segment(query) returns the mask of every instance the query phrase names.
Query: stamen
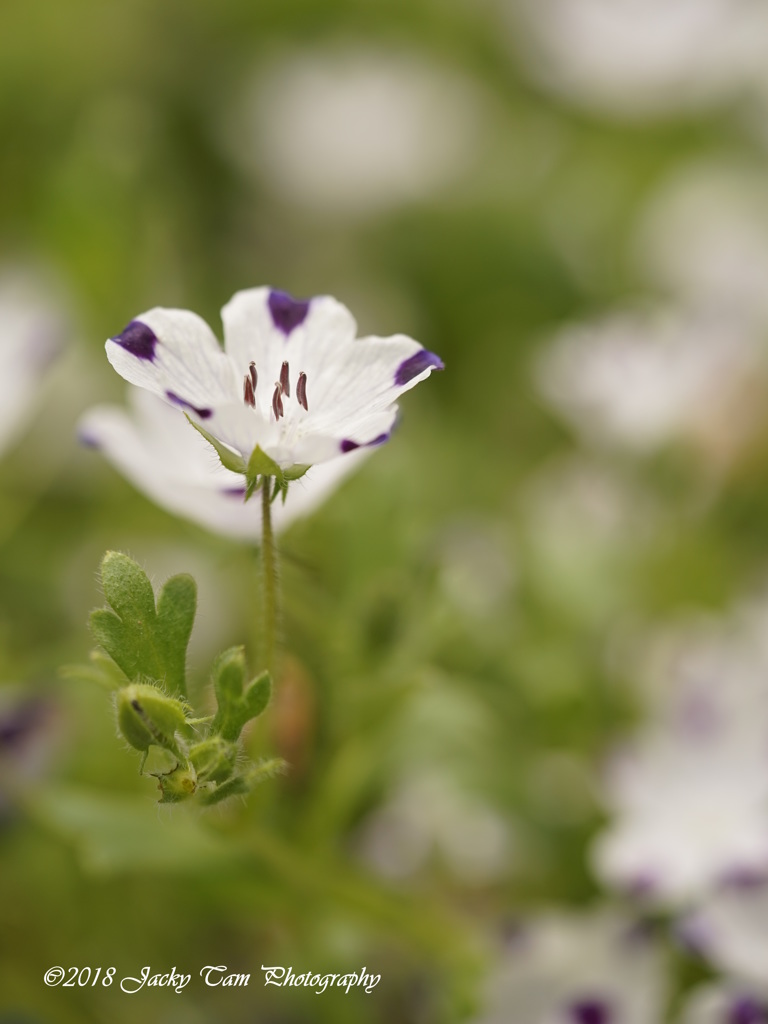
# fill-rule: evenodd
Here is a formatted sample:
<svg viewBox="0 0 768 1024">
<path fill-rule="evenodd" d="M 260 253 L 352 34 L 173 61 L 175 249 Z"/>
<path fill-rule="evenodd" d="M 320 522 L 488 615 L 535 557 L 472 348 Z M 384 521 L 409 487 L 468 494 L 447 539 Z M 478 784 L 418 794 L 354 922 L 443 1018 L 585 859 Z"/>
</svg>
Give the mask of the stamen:
<svg viewBox="0 0 768 1024">
<path fill-rule="evenodd" d="M 277 420 L 284 416 L 284 410 L 282 400 L 282 387 L 280 382 L 276 382 L 272 402 L 273 411 Z"/>
<path fill-rule="evenodd" d="M 283 361 L 280 373 L 280 383 L 282 390 L 286 397 L 290 397 L 289 365 L 287 361 Z"/>
<path fill-rule="evenodd" d="M 306 372 L 301 371 L 298 378 L 296 392 L 297 400 L 304 409 L 308 411 L 308 408 L 306 392 Z"/>
<path fill-rule="evenodd" d="M 246 375 L 244 378 L 244 400 L 245 404 L 251 407 L 255 407 L 255 403 L 254 386 L 252 382 L 252 376 Z"/>
<path fill-rule="evenodd" d="M 249 365 L 249 370 L 252 383 L 254 394 L 257 386 L 258 376 L 256 369 L 255 362 L 251 361 Z"/>
</svg>

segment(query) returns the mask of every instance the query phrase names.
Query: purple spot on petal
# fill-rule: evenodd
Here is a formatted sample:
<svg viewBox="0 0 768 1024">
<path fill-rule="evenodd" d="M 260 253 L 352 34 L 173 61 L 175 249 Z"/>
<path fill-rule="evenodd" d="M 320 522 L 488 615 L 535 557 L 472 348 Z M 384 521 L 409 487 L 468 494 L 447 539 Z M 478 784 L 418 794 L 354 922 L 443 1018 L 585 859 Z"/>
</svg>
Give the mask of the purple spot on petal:
<svg viewBox="0 0 768 1024">
<path fill-rule="evenodd" d="M 441 359 L 435 354 L 425 349 L 421 350 L 402 362 L 395 373 L 394 382 L 396 386 L 402 387 L 424 371 L 431 368 L 439 370 L 445 369 Z"/>
<path fill-rule="evenodd" d="M 750 997 L 741 997 L 729 1008 L 727 1020 L 728 1024 L 764 1024 L 768 1019 L 765 1007 Z"/>
<path fill-rule="evenodd" d="M 117 336 L 110 340 L 119 345 L 132 355 L 138 358 L 153 361 L 158 340 L 154 332 L 144 323 L 134 320 Z"/>
<path fill-rule="evenodd" d="M 705 958 L 712 944 L 711 930 L 707 928 L 702 920 L 693 916 L 681 921 L 674 929 L 675 936 L 683 947 L 692 955 Z"/>
<path fill-rule="evenodd" d="M 604 1001 L 595 999 L 588 999 L 571 1004 L 568 1009 L 569 1014 L 574 1024 L 611 1024 L 613 1015 L 609 1007 Z"/>
<path fill-rule="evenodd" d="M 287 336 L 298 326 L 303 322 L 307 315 L 310 304 L 310 300 L 296 300 L 287 293 L 273 289 L 269 294 L 268 305 L 275 326 Z"/>
<path fill-rule="evenodd" d="M 187 408 L 196 413 L 200 418 L 205 419 L 210 418 L 213 411 L 207 408 L 202 408 L 196 407 L 181 397 L 170 391 L 165 392 L 167 398 L 172 402 L 182 407 Z"/>
<path fill-rule="evenodd" d="M 84 447 L 99 450 L 101 446 L 100 442 L 97 438 L 83 430 L 80 430 L 77 435 L 78 442 Z"/>
<path fill-rule="evenodd" d="M 246 492 L 246 488 L 243 486 L 235 486 L 222 489 L 221 493 L 228 497 L 239 499 L 244 499 Z"/>
<path fill-rule="evenodd" d="M 386 432 L 379 435 L 371 441 L 363 443 L 362 444 L 348 439 L 343 439 L 340 443 L 340 449 L 342 453 L 347 453 L 362 447 L 375 447 L 385 443 L 391 437 L 390 432 Z"/>
<path fill-rule="evenodd" d="M 649 871 L 637 873 L 626 882 L 625 891 L 629 897 L 641 900 L 652 896 L 657 887 L 658 879 Z"/>
</svg>

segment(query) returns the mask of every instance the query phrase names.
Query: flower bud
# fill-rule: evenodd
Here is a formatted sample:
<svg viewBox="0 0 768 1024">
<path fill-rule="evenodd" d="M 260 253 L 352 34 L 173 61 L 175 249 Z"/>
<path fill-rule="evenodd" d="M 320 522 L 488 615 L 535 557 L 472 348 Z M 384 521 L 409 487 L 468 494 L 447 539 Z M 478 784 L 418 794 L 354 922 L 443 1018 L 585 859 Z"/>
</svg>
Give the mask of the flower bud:
<svg viewBox="0 0 768 1024">
<path fill-rule="evenodd" d="M 117 692 L 117 716 L 120 732 L 130 745 L 146 754 L 152 743 L 180 756 L 175 734 L 186 729 L 185 707 L 181 701 L 168 697 L 156 685 L 135 683 L 123 688 Z"/>
<path fill-rule="evenodd" d="M 219 736 L 213 736 L 190 748 L 189 758 L 197 773 L 199 781 L 209 781 L 219 783 L 229 778 L 234 768 L 237 752 L 237 746 L 224 740 Z"/>
<path fill-rule="evenodd" d="M 168 773 L 157 775 L 159 789 L 162 795 L 159 803 L 177 803 L 189 798 L 195 793 L 197 786 L 197 780 L 194 768 L 188 764 L 178 766 Z"/>
</svg>

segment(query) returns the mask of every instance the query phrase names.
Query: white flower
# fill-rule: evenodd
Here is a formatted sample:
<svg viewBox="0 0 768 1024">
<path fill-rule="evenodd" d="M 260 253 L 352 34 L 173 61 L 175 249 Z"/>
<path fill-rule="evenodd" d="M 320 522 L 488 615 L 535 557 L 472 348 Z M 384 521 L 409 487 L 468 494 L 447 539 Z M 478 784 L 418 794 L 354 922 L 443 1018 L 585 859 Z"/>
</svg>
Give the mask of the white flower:
<svg viewBox="0 0 768 1024">
<path fill-rule="evenodd" d="M 675 905 L 707 897 L 724 879 L 763 874 L 768 868 L 768 649 L 765 642 L 766 602 L 754 600 L 719 618 L 700 618 L 683 628 L 664 631 L 659 639 L 643 637 L 624 656 L 628 662 L 648 661 L 640 671 L 652 709 L 652 718 L 634 742 L 624 747 L 609 768 L 605 785 L 605 803 L 615 816 L 595 846 L 593 861 L 600 877 L 609 884 L 634 891 L 662 905 Z"/>
<path fill-rule="evenodd" d="M 18 272 L 7 271 L 0 278 L 0 450 L 10 444 L 32 410 L 41 387 L 41 380 L 62 341 L 64 322 L 63 314 L 49 294 L 31 276 Z"/>
<path fill-rule="evenodd" d="M 768 297 L 765 286 L 768 275 L 768 190 L 762 170 L 745 163 L 709 160 L 685 166 L 676 172 L 655 191 L 641 219 L 636 246 L 638 262 L 652 284 L 666 291 L 671 290 L 684 301 L 700 308 L 726 310 L 737 321 L 753 322 L 761 330 L 768 319 Z"/>
<path fill-rule="evenodd" d="M 746 0 L 526 0 L 514 6 L 507 1 L 517 31 L 514 42 L 533 75 L 569 99 L 612 114 L 633 117 L 658 116 L 702 107 L 719 101 L 749 83 L 765 60 L 765 11 L 763 5 Z M 521 18 L 530 35 L 519 31 Z"/>
<path fill-rule="evenodd" d="M 423 770 L 412 774 L 396 788 L 390 799 L 365 822 L 361 838 L 361 852 L 370 865 L 384 877 L 399 879 L 417 873 L 436 855 L 458 879 L 468 884 L 483 884 L 502 878 L 507 872 L 511 858 L 510 828 L 499 813 L 490 805 L 473 794 L 455 778 L 444 772 Z"/>
<path fill-rule="evenodd" d="M 764 1024 L 768 1019 L 768 1003 L 741 987 L 729 985 L 712 984 L 699 987 L 693 992 L 685 1004 L 679 1017 L 676 1017 L 677 1024 Z"/>
<path fill-rule="evenodd" d="M 693 443 L 714 462 L 727 461 L 752 433 L 761 414 L 766 386 L 761 339 L 739 322 L 674 309 L 612 314 L 597 322 L 565 328 L 541 354 L 535 368 L 540 392 L 589 442 L 603 447 L 620 445 L 643 453 L 679 438 Z"/>
<path fill-rule="evenodd" d="M 737 877 L 717 890 L 699 909 L 685 919 L 681 926 L 681 933 L 710 964 L 759 995 L 768 1000 L 768 976 L 765 971 L 768 954 L 768 883 L 747 875 L 741 879 Z"/>
<path fill-rule="evenodd" d="M 348 309 L 329 296 L 299 301 L 280 291 L 260 288 L 238 292 L 222 310 L 225 340 L 224 351 L 205 321 L 189 311 L 155 308 L 135 318 L 120 334 L 106 342 L 107 355 L 114 368 L 128 381 L 144 388 L 185 411 L 190 420 L 216 448 L 225 467 L 247 475 L 249 484 L 260 474 L 296 478 L 307 466 L 337 458 L 361 447 L 374 447 L 388 440 L 396 418 L 396 398 L 443 365 L 440 359 L 407 336 L 356 338 L 356 324 Z"/>
<path fill-rule="evenodd" d="M 154 502 L 172 513 L 186 518 L 214 532 L 246 540 L 259 538 L 261 531 L 261 518 L 254 506 L 244 503 L 244 477 L 225 468 L 204 438 L 191 428 L 183 413 L 145 391 L 130 388 L 131 411 L 113 405 L 96 407 L 85 414 L 79 423 L 79 434 L 85 444 L 100 449 L 111 463 Z M 295 519 L 309 512 L 369 455 L 371 449 L 362 448 L 345 456 L 311 468 L 302 478 L 291 485 L 284 504 L 279 500 L 273 504 L 274 529 L 283 529 Z"/>
<path fill-rule="evenodd" d="M 465 78 L 408 53 L 376 48 L 337 47 L 290 54 L 258 74 L 247 88 L 241 108 L 232 123 L 224 143 L 245 170 L 260 173 L 274 190 L 290 200 L 335 213 L 368 214 L 428 196 L 460 175 L 479 155 L 485 111 L 477 87 Z"/>
<path fill-rule="evenodd" d="M 607 912 L 585 916 L 549 915 L 520 928 L 505 957 L 488 979 L 483 1010 L 472 1024 L 637 1024 L 657 1024 L 662 1019 L 665 988 L 659 954 L 650 938 L 630 922 Z"/>
<path fill-rule="evenodd" d="M 622 754 L 608 779 L 606 803 L 616 816 L 593 848 L 593 860 L 598 875 L 608 884 L 639 894 L 665 906 L 700 898 L 733 872 L 759 872 L 768 868 L 768 759 L 765 746 L 757 743 L 754 736 L 747 734 L 742 745 L 737 736 L 720 737 L 703 728 L 686 736 L 649 735 Z"/>
</svg>

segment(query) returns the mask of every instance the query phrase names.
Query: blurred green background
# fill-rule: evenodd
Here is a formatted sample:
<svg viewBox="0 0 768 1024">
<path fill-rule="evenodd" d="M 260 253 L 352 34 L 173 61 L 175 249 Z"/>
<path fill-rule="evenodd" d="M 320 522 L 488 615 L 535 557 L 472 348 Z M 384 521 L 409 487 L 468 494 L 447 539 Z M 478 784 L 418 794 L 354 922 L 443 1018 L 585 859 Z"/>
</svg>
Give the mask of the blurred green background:
<svg viewBox="0 0 768 1024">
<path fill-rule="evenodd" d="M 676 106 L 684 81 L 638 114 L 550 84 L 555 70 L 510 1 L 159 0 L 5 0 L 0 13 L 0 264 L 31 268 L 53 284 L 67 311 L 67 349 L 41 378 L 34 411 L 0 461 L 0 678 L 9 707 L 33 700 L 28 737 L 0 753 L 0 1021 L 17 1022 L 229 1021 L 439 1024 L 473 1019 L 484 971 L 513 921 L 537 907 L 588 905 L 600 895 L 585 853 L 603 818 L 594 783 L 603 757 L 640 714 L 623 640 L 639 627 L 691 607 L 719 609 L 766 574 L 768 434 L 760 420 L 731 438 L 732 418 L 705 414 L 710 431 L 674 431 L 649 453 L 587 442 L 546 404 L 537 385 L 537 357 L 562 325 L 670 300 L 671 284 L 647 271 L 636 241 L 649 204 L 682 167 L 727 166 L 762 190 L 767 151 L 761 83 L 742 81 Z M 154 304 L 194 309 L 220 331 L 219 309 L 237 289 L 267 283 L 301 296 L 330 292 L 354 311 L 362 334 L 406 332 L 443 357 L 447 369 L 404 398 L 401 429 L 322 508 L 282 537 L 286 656 L 281 696 L 248 740 L 254 753 L 277 750 L 293 764 L 291 774 L 216 812 L 156 808 L 152 788 L 116 735 L 109 699 L 100 689 L 58 677 L 59 667 L 86 657 L 88 610 L 102 602 L 95 573 L 106 548 L 130 552 L 158 583 L 178 570 L 196 575 L 201 598 L 189 672 L 201 692 L 217 651 L 243 641 L 254 652 L 258 551 L 175 519 L 135 491 L 98 454 L 77 447 L 76 418 L 93 403 L 124 400 L 124 385 L 103 357 L 103 340 Z M 42 974 L 53 964 L 193 972 L 188 991 L 124 995 L 114 988 L 45 988 Z M 261 964 L 292 964 L 297 972 L 372 970 L 383 978 L 371 995 L 263 988 Z M 195 975 L 206 963 L 253 975 L 247 989 L 206 989 Z"/>
</svg>

